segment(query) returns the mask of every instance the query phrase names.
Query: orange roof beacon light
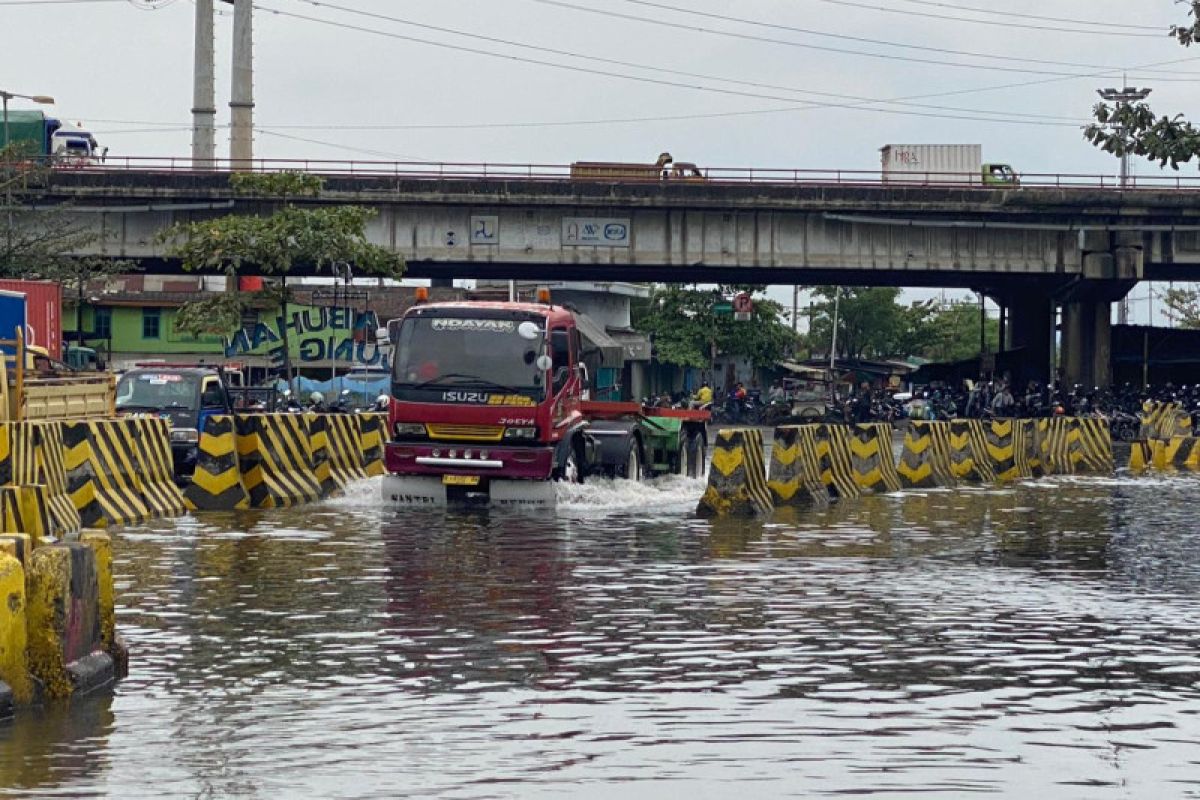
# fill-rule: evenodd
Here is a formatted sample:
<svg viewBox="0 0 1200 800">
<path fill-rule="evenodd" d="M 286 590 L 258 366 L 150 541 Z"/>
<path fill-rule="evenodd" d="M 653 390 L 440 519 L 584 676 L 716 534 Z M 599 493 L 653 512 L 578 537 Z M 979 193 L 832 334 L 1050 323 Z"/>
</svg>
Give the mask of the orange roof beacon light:
<svg viewBox="0 0 1200 800">
<path fill-rule="evenodd" d="M 537 301 L 542 304 L 551 305 L 551 295 L 549 287 L 538 287 L 537 292 Z"/>
<path fill-rule="evenodd" d="M 415 304 L 421 304 L 429 301 L 429 292 L 428 287 L 416 287 L 415 292 Z"/>
</svg>

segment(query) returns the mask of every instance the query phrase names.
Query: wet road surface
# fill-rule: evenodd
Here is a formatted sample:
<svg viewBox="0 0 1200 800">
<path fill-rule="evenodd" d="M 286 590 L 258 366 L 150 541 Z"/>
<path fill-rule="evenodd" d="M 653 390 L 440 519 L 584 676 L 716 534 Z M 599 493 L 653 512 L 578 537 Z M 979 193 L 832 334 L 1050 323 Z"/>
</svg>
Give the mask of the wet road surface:
<svg viewBox="0 0 1200 800">
<path fill-rule="evenodd" d="M 1200 480 L 1170 478 L 1045 480 L 1007 489 L 916 492 L 864 499 L 820 513 L 778 514 L 770 523 L 698 520 L 691 514 L 703 484 L 676 478 L 642 487 L 601 483 L 564 491 L 556 516 L 382 511 L 375 481 L 356 486 L 348 497 L 289 511 L 201 516 L 126 529 L 117 538 L 118 623 L 132 650 L 131 676 L 112 693 L 0 726 L 0 785 L 5 796 L 583 798 L 960 797 L 974 793 L 1033 798 L 1200 798 L 1200 533 L 1192 511 Z"/>
</svg>

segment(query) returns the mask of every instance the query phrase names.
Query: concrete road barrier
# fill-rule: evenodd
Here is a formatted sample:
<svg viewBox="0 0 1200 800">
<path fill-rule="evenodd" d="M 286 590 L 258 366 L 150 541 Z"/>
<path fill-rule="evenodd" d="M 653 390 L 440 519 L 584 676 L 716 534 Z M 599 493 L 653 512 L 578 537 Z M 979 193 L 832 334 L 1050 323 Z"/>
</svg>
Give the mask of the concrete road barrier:
<svg viewBox="0 0 1200 800">
<path fill-rule="evenodd" d="M 857 485 L 866 493 L 885 493 L 900 491 L 900 480 L 896 467 L 892 450 L 892 426 L 887 423 L 854 424 L 849 430 L 849 441 L 852 475 Z"/>
<path fill-rule="evenodd" d="M 30 676 L 27 652 L 27 613 L 25 579 L 25 569 L 18 559 L 6 553 L 0 553 L 0 680 L 5 685 L 0 690 L 0 713 L 9 714 L 14 704 L 27 704 L 33 700 L 33 683 Z"/>
<path fill-rule="evenodd" d="M 255 414 L 236 417 L 237 448 L 243 483 L 249 495 L 251 506 L 255 508 L 281 508 L 317 500 L 322 496 L 321 486 L 311 467 L 312 458 L 303 416 L 298 414 Z"/>
<path fill-rule="evenodd" d="M 812 506 L 821 507 L 828 506 L 830 501 L 829 492 L 821 481 L 814 439 L 811 429 L 805 431 L 806 426 L 780 426 L 774 430 L 771 451 L 771 458 L 767 485 L 775 506 L 806 507 Z"/>
<path fill-rule="evenodd" d="M 47 698 L 56 699 L 84 693 L 114 681 L 115 673 L 112 657 L 104 649 L 101 623 L 99 582 L 95 553 L 90 546 L 80 543 L 63 543 L 36 548 L 31 557 L 27 576 L 28 608 L 27 620 L 28 654 L 30 671 L 41 684 Z"/>
<path fill-rule="evenodd" d="M 174 480 L 174 467 L 170 444 L 170 425 L 165 419 L 147 417 L 133 417 L 122 421 L 132 439 L 134 459 L 138 473 L 138 482 L 145 502 L 152 514 L 157 517 L 170 517 L 185 514 L 187 507 L 182 493 Z"/>
<path fill-rule="evenodd" d="M 352 415 L 358 427 L 359 441 L 362 467 L 367 476 L 378 476 L 385 474 L 384 457 L 384 445 L 386 437 L 387 414 L 372 412 Z"/>
<path fill-rule="evenodd" d="M 997 481 L 1004 483 L 1032 477 L 1017 454 L 1018 439 L 1020 435 L 1018 421 L 1014 419 L 996 419 L 984 423 L 989 458 Z"/>
<path fill-rule="evenodd" d="M 741 429 L 722 429 L 717 435 L 711 458 L 708 486 L 699 503 L 698 513 L 705 516 L 763 516 L 771 513 L 773 505 L 767 482 L 762 434 L 758 429 L 745 428 Z"/>
<path fill-rule="evenodd" d="M 329 457 L 330 477 L 339 488 L 343 488 L 352 481 L 368 477 L 361 442 L 358 417 L 363 415 L 330 414 L 326 416 Z"/>
<path fill-rule="evenodd" d="M 1143 407 L 1141 418 L 1142 424 L 1139 439 L 1170 439 L 1177 436 L 1187 437 L 1193 434 L 1190 414 L 1177 402 L 1148 401 Z"/>
<path fill-rule="evenodd" d="M 995 482 L 996 476 L 988 455 L 986 433 L 981 420 L 974 419 L 950 420 L 949 439 L 951 475 L 955 480 L 982 483 Z"/>
<path fill-rule="evenodd" d="M 950 487 L 956 484 L 951 465 L 950 422 L 913 420 L 906 433 L 897 471 L 903 488 L 927 488 Z"/>
<path fill-rule="evenodd" d="M 196 468 L 191 481 L 184 491 L 184 498 L 189 510 L 242 510 L 250 508 L 250 497 L 243 483 L 238 454 L 234 416 L 209 416 L 199 437 Z"/>
<path fill-rule="evenodd" d="M 27 485 L 25 486 L 0 486 L 0 523 L 5 533 L 12 534 L 22 533 L 28 535 L 35 548 L 54 535 L 46 489 L 43 485 Z"/>
<path fill-rule="evenodd" d="M 862 496 L 862 489 L 854 479 L 848 426 L 835 424 L 817 424 L 804 427 L 805 431 L 801 436 L 811 436 L 817 459 L 817 468 L 820 479 L 833 499 L 850 499 Z"/>
<path fill-rule="evenodd" d="M 79 511 L 83 527 L 92 528 L 138 523 L 152 518 L 154 514 L 143 498 L 135 451 L 134 433 L 124 420 L 94 420 L 63 423 L 64 458 L 67 477 L 67 487 L 75 508 Z"/>
<path fill-rule="evenodd" d="M 310 467 L 320 489 L 321 497 L 327 497 L 339 492 L 341 488 L 333 479 L 330 461 L 330 451 L 328 433 L 328 421 L 333 415 L 309 412 L 304 415 L 310 458 Z"/>
<path fill-rule="evenodd" d="M 1046 437 L 1047 473 L 1062 475 L 1085 474 L 1108 474 L 1115 470 L 1111 439 L 1107 421 L 1102 419 L 1057 417 L 1049 419 Z"/>
</svg>

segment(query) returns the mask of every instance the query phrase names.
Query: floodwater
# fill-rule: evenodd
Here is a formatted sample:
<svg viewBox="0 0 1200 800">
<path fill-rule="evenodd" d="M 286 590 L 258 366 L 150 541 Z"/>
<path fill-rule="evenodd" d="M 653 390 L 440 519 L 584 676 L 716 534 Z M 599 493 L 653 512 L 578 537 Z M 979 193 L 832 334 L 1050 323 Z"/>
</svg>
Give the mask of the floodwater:
<svg viewBox="0 0 1200 800">
<path fill-rule="evenodd" d="M 573 798 L 961 797 L 975 793 L 1018 798 L 1200 798 L 1200 537 L 1193 513 L 1200 479 L 1047 479 L 1007 489 L 939 491 L 869 498 L 819 513 L 781 514 L 768 523 L 700 520 L 691 512 L 703 485 L 677 478 L 646 486 L 592 484 L 564 493 L 556 516 L 381 511 L 376 480 L 355 486 L 347 497 L 296 510 L 160 521 L 117 536 L 118 624 L 132 651 L 131 675 L 111 693 L 20 718 L 0 727 L 0 786 L 3 796 Z"/>
</svg>

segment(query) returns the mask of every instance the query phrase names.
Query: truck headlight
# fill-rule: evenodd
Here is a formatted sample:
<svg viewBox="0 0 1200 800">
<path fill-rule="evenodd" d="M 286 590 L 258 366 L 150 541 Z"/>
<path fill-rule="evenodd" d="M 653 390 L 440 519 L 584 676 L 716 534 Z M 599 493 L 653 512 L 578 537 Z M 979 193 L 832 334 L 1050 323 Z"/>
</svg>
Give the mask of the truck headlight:
<svg viewBox="0 0 1200 800">
<path fill-rule="evenodd" d="M 198 443 L 199 433 L 197 429 L 189 428 L 173 428 L 170 432 L 170 440 L 172 443 L 193 444 Z"/>
<path fill-rule="evenodd" d="M 399 439 L 407 437 L 409 438 L 418 437 L 424 438 L 427 434 L 425 425 L 421 423 L 403 423 L 397 422 L 394 426 L 393 430 L 395 438 Z"/>
<path fill-rule="evenodd" d="M 529 441 L 537 439 L 537 427 L 507 427 L 504 432 L 504 439 L 508 440 Z"/>
</svg>

